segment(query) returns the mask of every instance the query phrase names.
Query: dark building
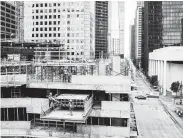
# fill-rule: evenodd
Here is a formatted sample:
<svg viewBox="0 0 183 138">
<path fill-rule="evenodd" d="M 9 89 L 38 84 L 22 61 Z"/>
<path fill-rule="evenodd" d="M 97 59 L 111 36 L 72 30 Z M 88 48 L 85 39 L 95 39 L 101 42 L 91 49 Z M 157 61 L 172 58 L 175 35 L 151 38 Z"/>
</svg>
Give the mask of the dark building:
<svg viewBox="0 0 183 138">
<path fill-rule="evenodd" d="M 1 41 L 6 41 L 4 42 L 11 40 L 11 41 L 14 40 L 21 42 L 23 42 L 24 38 L 24 31 L 23 33 L 24 24 L 23 26 L 24 21 L 23 16 L 24 18 L 24 3 L 19 1 L 2 1 L 0 2 L 1 8 Z"/>
<path fill-rule="evenodd" d="M 182 41 L 181 39 L 182 29 L 181 19 L 183 18 L 183 7 L 182 9 L 183 2 L 173 1 L 145 1 L 144 4 L 144 51 L 143 66 L 142 64 L 143 69 L 147 74 L 148 70 L 148 66 L 149 52 L 152 52 L 153 50 L 168 46 L 180 46 Z"/>
<path fill-rule="evenodd" d="M 95 4 L 95 58 L 100 58 L 102 54 L 105 58 L 108 54 L 108 2 L 106 1 L 96 1 Z"/>
<path fill-rule="evenodd" d="M 132 61 L 134 62 L 135 60 L 135 25 L 132 25 L 131 28 L 131 55 L 130 53 Z"/>
</svg>

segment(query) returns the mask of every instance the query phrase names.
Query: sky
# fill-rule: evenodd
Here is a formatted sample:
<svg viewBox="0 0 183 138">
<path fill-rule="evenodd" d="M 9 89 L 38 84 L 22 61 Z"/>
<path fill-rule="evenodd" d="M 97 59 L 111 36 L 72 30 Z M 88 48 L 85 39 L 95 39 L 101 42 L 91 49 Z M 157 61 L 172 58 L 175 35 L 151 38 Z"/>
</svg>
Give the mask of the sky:
<svg viewBox="0 0 183 138">
<path fill-rule="evenodd" d="M 133 23 L 135 16 L 136 5 L 136 1 L 128 0 L 126 0 L 125 3 L 125 36 L 124 34 L 125 40 L 125 54 L 128 58 L 130 54 L 130 27 Z"/>
</svg>

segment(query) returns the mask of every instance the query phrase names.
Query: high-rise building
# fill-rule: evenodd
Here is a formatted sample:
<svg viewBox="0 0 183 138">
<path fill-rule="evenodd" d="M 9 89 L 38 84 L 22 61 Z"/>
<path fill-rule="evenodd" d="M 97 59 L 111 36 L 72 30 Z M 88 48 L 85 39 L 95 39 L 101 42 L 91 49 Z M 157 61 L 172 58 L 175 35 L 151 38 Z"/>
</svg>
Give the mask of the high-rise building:
<svg viewBox="0 0 183 138">
<path fill-rule="evenodd" d="M 112 41 L 112 47 L 111 54 L 114 55 L 120 55 L 120 40 L 117 38 L 113 38 Z"/>
<path fill-rule="evenodd" d="M 135 31 L 136 29 L 135 34 L 135 58 L 136 64 L 137 66 L 141 66 L 141 62 L 143 61 L 141 61 L 143 54 L 143 50 L 142 52 L 143 46 L 143 35 L 144 31 L 143 24 L 143 7 L 141 6 L 137 6 L 136 12 L 135 25 Z M 142 3 L 141 4 L 142 6 Z"/>
<path fill-rule="evenodd" d="M 26 6 L 25 29 L 25 37 L 26 41 L 38 42 L 45 43 L 49 42 L 53 43 L 62 44 L 63 53 L 66 59 L 89 59 L 94 58 L 94 54 L 95 50 L 94 45 L 94 40 L 95 36 L 94 31 L 94 2 L 82 2 L 76 2 L 26 2 Z"/>
<path fill-rule="evenodd" d="M 125 33 L 124 25 L 125 15 L 124 17 L 125 13 L 125 6 L 123 5 L 125 5 L 124 1 L 119 1 L 121 2 L 118 2 L 119 18 L 119 41 L 120 45 L 119 43 L 120 47 L 120 54 L 123 58 L 124 56 L 124 31 Z"/>
<path fill-rule="evenodd" d="M 0 8 L 1 14 L 1 41 L 11 41 L 22 42 L 24 39 L 24 32 L 23 28 L 24 18 L 24 3 L 20 1 L 1 1 L 1 10 Z"/>
<path fill-rule="evenodd" d="M 108 54 L 108 2 L 106 1 L 96 1 L 95 4 L 95 58 L 100 58 L 102 56 L 106 57 Z"/>
<path fill-rule="evenodd" d="M 144 71 L 147 72 L 148 70 L 148 57 L 149 52 L 151 52 L 155 49 L 156 49 L 168 46 L 180 46 L 181 44 L 181 35 L 182 31 L 181 20 L 183 17 L 183 7 L 182 9 L 183 2 L 181 1 L 147 1 L 149 2 L 144 2 L 144 53 L 145 55 L 143 59 L 144 64 L 143 65 Z"/>
<path fill-rule="evenodd" d="M 135 61 L 135 47 L 136 49 L 135 42 L 135 25 L 132 25 L 131 28 L 131 51 L 130 55 L 133 62 Z"/>
</svg>

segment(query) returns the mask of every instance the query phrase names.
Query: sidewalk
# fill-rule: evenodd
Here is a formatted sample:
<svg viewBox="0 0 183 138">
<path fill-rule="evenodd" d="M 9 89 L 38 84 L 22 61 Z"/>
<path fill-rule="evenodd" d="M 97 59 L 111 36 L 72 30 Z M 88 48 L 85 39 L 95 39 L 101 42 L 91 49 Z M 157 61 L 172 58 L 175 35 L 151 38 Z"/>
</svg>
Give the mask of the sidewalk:
<svg viewBox="0 0 183 138">
<path fill-rule="evenodd" d="M 175 109 L 176 105 L 174 103 L 173 98 L 172 98 L 169 96 L 160 96 L 159 101 L 160 99 L 160 101 L 163 105 L 164 107 L 168 112 L 171 117 L 175 122 L 176 123 L 178 124 L 181 129 L 181 130 L 183 134 L 183 117 L 179 117 L 175 112 Z"/>
</svg>

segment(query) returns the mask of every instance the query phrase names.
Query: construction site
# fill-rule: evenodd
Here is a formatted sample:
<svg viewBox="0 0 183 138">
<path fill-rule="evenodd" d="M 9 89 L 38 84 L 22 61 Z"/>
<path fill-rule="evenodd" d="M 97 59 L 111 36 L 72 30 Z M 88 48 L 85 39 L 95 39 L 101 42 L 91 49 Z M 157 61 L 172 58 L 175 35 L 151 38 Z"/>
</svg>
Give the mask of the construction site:
<svg viewBox="0 0 183 138">
<path fill-rule="evenodd" d="M 48 58 L 44 58 L 46 61 L 38 59 L 42 56 L 38 56 L 37 60 L 31 61 L 3 61 L 1 64 L 1 118 L 1 136 L 6 137 L 65 137 L 63 138 L 70 137 L 86 138 L 91 137 L 95 138 L 112 137 L 122 137 L 126 138 L 132 136 L 137 136 L 136 127 L 131 125 L 131 115 L 133 118 L 130 101 L 131 81 L 131 72 L 126 61 L 117 56 L 115 56 L 110 59 L 104 59 L 102 58 L 96 61 L 55 60 Z M 58 53 L 57 56 L 61 56 Z"/>
</svg>

